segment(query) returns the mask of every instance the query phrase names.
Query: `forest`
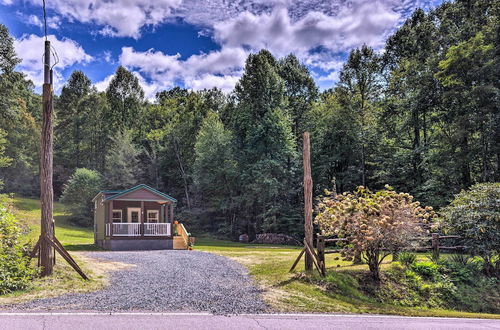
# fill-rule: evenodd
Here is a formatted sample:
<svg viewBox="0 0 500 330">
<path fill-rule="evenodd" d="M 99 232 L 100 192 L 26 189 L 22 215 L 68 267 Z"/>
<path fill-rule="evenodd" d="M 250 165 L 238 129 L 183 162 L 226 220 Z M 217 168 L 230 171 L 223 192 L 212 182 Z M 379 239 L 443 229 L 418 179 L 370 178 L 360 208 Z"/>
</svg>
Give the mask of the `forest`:
<svg viewBox="0 0 500 330">
<path fill-rule="evenodd" d="M 56 198 L 60 198 L 69 182 L 80 182 L 89 198 L 88 205 L 74 214 L 74 221 L 83 226 L 92 225 L 90 197 L 101 189 L 123 189 L 143 182 L 178 199 L 178 217 L 198 231 L 232 239 L 246 232 L 251 238 L 261 232 L 284 233 L 299 238 L 303 229 L 302 154 L 302 132 L 309 131 L 311 135 L 312 171 L 315 197 L 321 197 L 325 189 L 346 192 L 362 185 L 376 191 L 387 184 L 402 192 L 408 192 L 423 204 L 438 209 L 447 205 L 457 193 L 477 183 L 500 181 L 500 2 L 492 0 L 459 0 L 445 3 L 428 12 L 417 10 L 388 39 L 382 52 L 363 46 L 351 51 L 340 72 L 338 82 L 328 90 L 320 91 L 307 67 L 293 54 L 278 59 L 265 49 L 247 57 L 243 75 L 231 93 L 225 94 L 217 89 L 193 91 L 177 87 L 157 93 L 155 101 L 147 100 L 137 78 L 124 67 L 119 66 L 106 92 L 99 92 L 83 71 L 74 71 L 55 100 L 54 187 Z M 0 24 L 0 191 L 25 196 L 39 196 L 38 174 L 41 100 L 33 85 L 16 67 L 20 60 L 14 51 L 13 40 L 5 26 Z"/>
</svg>

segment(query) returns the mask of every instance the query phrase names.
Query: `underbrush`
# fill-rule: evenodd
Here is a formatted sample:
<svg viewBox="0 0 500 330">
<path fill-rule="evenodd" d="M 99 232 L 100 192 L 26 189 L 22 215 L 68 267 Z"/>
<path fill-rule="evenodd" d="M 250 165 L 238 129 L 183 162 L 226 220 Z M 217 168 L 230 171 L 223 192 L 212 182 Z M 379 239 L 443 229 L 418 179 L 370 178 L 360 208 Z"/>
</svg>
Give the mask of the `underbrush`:
<svg viewBox="0 0 500 330">
<path fill-rule="evenodd" d="M 401 307 L 444 309 L 483 313 L 500 313 L 500 283 L 498 278 L 485 276 L 483 272 L 483 260 L 457 256 L 452 256 L 437 262 L 411 260 L 414 262 L 404 264 L 399 262 L 392 263 L 390 267 L 382 273 L 382 278 L 380 282 L 374 282 L 367 271 L 329 271 L 324 279 L 313 275 L 313 281 L 331 295 L 348 297 L 360 301 L 377 303 Z"/>
</svg>

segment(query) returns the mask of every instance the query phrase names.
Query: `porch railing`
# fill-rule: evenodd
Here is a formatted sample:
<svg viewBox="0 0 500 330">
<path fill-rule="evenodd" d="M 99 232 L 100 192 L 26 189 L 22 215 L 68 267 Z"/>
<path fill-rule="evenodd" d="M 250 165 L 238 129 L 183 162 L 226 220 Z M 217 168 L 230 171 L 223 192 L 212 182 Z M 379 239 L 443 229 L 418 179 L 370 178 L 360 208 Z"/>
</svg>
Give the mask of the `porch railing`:
<svg viewBox="0 0 500 330">
<path fill-rule="evenodd" d="M 141 236 L 141 232 L 145 232 L 144 233 L 144 236 L 171 236 L 171 223 L 143 223 L 145 224 L 137 223 L 106 223 L 106 236 Z M 112 225 L 112 231 L 110 230 Z M 141 231 L 141 226 L 143 229 Z"/>
<path fill-rule="evenodd" d="M 144 223 L 144 235 L 147 236 L 165 236 L 163 235 L 170 236 L 171 234 L 171 227 L 170 223 Z"/>
</svg>

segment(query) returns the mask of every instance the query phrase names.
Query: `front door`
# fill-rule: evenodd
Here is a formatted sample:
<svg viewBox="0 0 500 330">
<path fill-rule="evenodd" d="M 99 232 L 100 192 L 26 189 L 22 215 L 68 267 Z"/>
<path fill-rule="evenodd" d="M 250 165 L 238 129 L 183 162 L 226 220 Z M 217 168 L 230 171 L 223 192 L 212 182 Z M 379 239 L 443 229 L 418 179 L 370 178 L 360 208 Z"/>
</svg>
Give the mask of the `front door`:
<svg viewBox="0 0 500 330">
<path fill-rule="evenodd" d="M 141 208 L 128 208 L 127 219 L 128 222 L 131 223 L 140 223 L 141 221 Z"/>
</svg>

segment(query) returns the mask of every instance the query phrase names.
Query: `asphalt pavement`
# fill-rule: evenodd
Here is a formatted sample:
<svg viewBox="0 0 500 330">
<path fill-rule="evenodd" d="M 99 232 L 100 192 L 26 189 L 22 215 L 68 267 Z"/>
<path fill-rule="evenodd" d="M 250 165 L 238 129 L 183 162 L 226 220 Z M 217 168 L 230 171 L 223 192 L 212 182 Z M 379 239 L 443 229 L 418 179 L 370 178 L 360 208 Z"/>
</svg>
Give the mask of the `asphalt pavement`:
<svg viewBox="0 0 500 330">
<path fill-rule="evenodd" d="M 0 313 L 0 329 L 16 330 L 21 329 L 39 330 L 66 329 L 74 330 L 87 329 L 118 329 L 122 330 L 131 329 L 147 330 L 152 329 L 201 329 L 205 330 L 218 329 L 291 329 L 319 329 L 323 330 L 332 329 L 370 329 L 399 330 L 410 329 L 421 330 L 444 329 L 449 330 L 472 329 L 476 330 L 489 329 L 500 329 L 500 320 L 455 318 L 407 317 L 378 315 L 330 314 L 248 314 L 229 316 L 216 315 L 201 313 L 90 313 L 86 312 L 78 313 L 27 313 Z"/>
</svg>

